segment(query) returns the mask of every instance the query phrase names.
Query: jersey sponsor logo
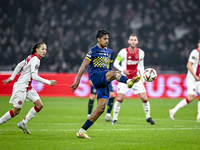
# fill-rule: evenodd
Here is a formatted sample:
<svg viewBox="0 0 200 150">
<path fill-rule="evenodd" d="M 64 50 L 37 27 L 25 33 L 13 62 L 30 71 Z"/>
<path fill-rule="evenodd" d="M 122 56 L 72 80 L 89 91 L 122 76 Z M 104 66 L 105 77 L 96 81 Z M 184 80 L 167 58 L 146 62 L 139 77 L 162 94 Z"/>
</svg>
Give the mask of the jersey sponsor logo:
<svg viewBox="0 0 200 150">
<path fill-rule="evenodd" d="M 192 56 L 192 59 L 195 59 L 195 56 Z"/>
<path fill-rule="evenodd" d="M 127 65 L 133 65 L 138 64 L 139 61 L 127 60 Z"/>
</svg>

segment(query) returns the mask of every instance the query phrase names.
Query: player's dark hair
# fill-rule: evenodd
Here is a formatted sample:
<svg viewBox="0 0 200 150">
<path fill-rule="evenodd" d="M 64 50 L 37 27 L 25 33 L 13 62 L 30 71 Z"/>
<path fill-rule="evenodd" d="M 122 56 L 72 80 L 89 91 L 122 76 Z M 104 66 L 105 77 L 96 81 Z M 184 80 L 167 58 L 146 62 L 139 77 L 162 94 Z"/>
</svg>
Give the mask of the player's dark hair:
<svg viewBox="0 0 200 150">
<path fill-rule="evenodd" d="M 137 35 L 133 33 L 132 34 L 131 33 L 129 37 L 132 36 L 136 36 L 137 38 Z"/>
<path fill-rule="evenodd" d="M 101 38 L 105 35 L 110 35 L 110 32 L 105 29 L 101 28 L 97 31 L 96 38 L 96 39 L 99 38 Z"/>
<path fill-rule="evenodd" d="M 46 44 L 43 42 L 39 42 L 37 43 L 32 47 L 31 54 L 34 54 L 35 53 L 37 48 L 39 48 L 42 44 Z"/>
</svg>

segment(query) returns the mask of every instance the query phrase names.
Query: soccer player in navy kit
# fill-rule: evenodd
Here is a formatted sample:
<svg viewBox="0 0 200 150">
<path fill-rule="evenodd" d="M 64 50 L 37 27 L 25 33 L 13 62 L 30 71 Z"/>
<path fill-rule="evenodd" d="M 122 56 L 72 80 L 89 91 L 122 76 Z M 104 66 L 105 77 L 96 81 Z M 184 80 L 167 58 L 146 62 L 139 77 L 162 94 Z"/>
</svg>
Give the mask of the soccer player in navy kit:
<svg viewBox="0 0 200 150">
<path fill-rule="evenodd" d="M 104 119 L 106 121 L 112 121 L 111 112 L 112 110 L 115 97 L 115 95 L 114 90 L 111 82 L 108 86 L 109 86 L 109 99 L 107 105 L 107 111 L 106 115 Z M 95 98 L 96 98 L 96 93 L 97 95 L 96 91 L 95 87 L 94 87 L 90 78 L 90 69 L 88 65 L 87 70 L 88 68 L 89 83 L 91 86 L 91 92 L 89 97 L 88 106 L 88 118 L 92 112 L 93 107 Z M 113 62 L 113 50 L 108 48 L 107 49 L 107 50 L 110 56 L 109 55 L 110 59 L 109 70 L 112 70 Z"/>
<path fill-rule="evenodd" d="M 106 48 L 109 42 L 109 33 L 107 30 L 103 29 L 99 29 L 97 32 L 96 37 L 97 41 L 97 45 L 96 45 L 90 49 L 88 51 L 79 69 L 76 79 L 75 83 L 70 86 L 72 92 L 74 92 L 77 88 L 80 82 L 81 76 L 83 75 L 85 68 L 89 65 L 91 71 L 90 76 L 91 80 L 97 91 L 97 107 L 92 113 L 80 130 L 75 135 L 79 138 L 85 138 L 89 139 L 90 138 L 87 134 L 86 131 L 89 127 L 93 126 L 92 125 L 104 111 L 106 105 L 109 98 L 109 91 L 108 84 L 112 81 L 116 79 L 119 82 L 127 83 L 127 85 L 130 89 L 133 85 L 133 84 L 139 81 L 141 77 L 139 76 L 131 78 L 133 79 L 128 79 L 127 77 L 122 75 L 119 71 L 109 71 L 109 54 Z"/>
</svg>

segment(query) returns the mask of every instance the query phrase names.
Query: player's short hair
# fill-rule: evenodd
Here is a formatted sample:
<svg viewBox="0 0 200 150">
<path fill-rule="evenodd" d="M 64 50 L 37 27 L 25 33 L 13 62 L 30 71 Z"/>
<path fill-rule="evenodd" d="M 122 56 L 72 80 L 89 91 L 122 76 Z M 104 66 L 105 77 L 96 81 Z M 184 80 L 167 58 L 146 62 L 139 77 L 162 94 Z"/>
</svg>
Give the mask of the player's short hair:
<svg viewBox="0 0 200 150">
<path fill-rule="evenodd" d="M 137 35 L 133 33 L 132 34 L 131 33 L 129 37 L 132 36 L 136 36 L 137 38 Z"/>
<path fill-rule="evenodd" d="M 198 43 L 200 43 L 200 39 L 199 38 Z"/>
<path fill-rule="evenodd" d="M 97 31 L 96 35 L 96 39 L 99 38 L 101 38 L 105 35 L 110 35 L 110 32 L 105 29 L 101 28 Z"/>
<path fill-rule="evenodd" d="M 31 54 L 34 54 L 35 53 L 37 48 L 39 48 L 42 44 L 46 44 L 43 42 L 39 42 L 37 43 L 32 47 Z"/>
</svg>

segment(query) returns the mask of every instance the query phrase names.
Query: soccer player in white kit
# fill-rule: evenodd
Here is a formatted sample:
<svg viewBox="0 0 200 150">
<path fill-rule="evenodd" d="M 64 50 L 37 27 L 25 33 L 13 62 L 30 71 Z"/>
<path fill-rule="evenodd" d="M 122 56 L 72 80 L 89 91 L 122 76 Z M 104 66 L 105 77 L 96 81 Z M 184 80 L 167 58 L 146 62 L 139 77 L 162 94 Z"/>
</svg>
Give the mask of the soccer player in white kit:
<svg viewBox="0 0 200 150">
<path fill-rule="evenodd" d="M 138 40 L 137 36 L 134 34 L 130 34 L 128 42 L 129 46 L 128 48 L 124 48 L 120 50 L 114 62 L 114 67 L 119 70 L 122 74 L 127 76 L 130 80 L 133 76 L 141 76 L 141 80 L 133 85 L 132 88 L 134 90 L 134 94 L 135 94 L 139 95 L 143 103 L 144 113 L 145 111 L 146 117 L 146 121 L 153 125 L 155 122 L 150 116 L 150 106 L 144 85 L 145 80 L 143 78 L 142 74 L 144 71 L 144 51 L 139 48 L 137 48 Z M 118 115 L 121 107 L 121 103 L 122 103 L 126 93 L 128 92 L 130 88 L 128 88 L 125 83 L 120 83 L 118 84 L 117 93 L 117 97 L 116 101 L 114 105 L 113 116 L 113 120 L 112 124 L 116 126 L 118 119 Z"/>
<path fill-rule="evenodd" d="M 181 108 L 185 106 L 194 100 L 196 91 L 198 93 L 199 99 L 197 109 L 197 121 L 200 121 L 200 39 L 198 42 L 198 48 L 192 50 L 189 57 L 187 65 L 187 69 L 188 69 L 186 78 L 187 84 L 187 90 L 188 94 L 187 98 L 185 98 L 178 103 L 173 109 L 169 110 L 169 113 L 171 120 L 174 120 L 174 117 L 177 111 Z"/>
<path fill-rule="evenodd" d="M 18 127 L 24 131 L 24 133 L 30 134 L 32 133 L 28 130 L 27 125 L 28 121 L 32 119 L 43 107 L 43 104 L 37 92 L 31 87 L 32 80 L 35 80 L 42 83 L 54 86 L 57 82 L 56 80 L 47 80 L 38 76 L 38 71 L 40 64 L 40 59 L 44 57 L 45 57 L 47 51 L 47 47 L 45 43 L 42 42 L 36 43 L 32 49 L 31 54 L 24 60 L 19 63 L 14 70 L 10 78 L 3 80 L 3 83 L 6 84 L 10 83 L 20 71 L 21 70 L 22 70 L 17 82 L 14 83 L 12 95 L 9 102 L 13 104 L 13 109 L 5 113 L 0 119 L 0 124 L 6 123 L 9 120 L 17 115 L 20 111 L 24 103 L 25 99 L 32 102 L 35 106 L 31 108 L 27 115 L 26 116 L 22 121 L 17 124 Z"/>
</svg>

